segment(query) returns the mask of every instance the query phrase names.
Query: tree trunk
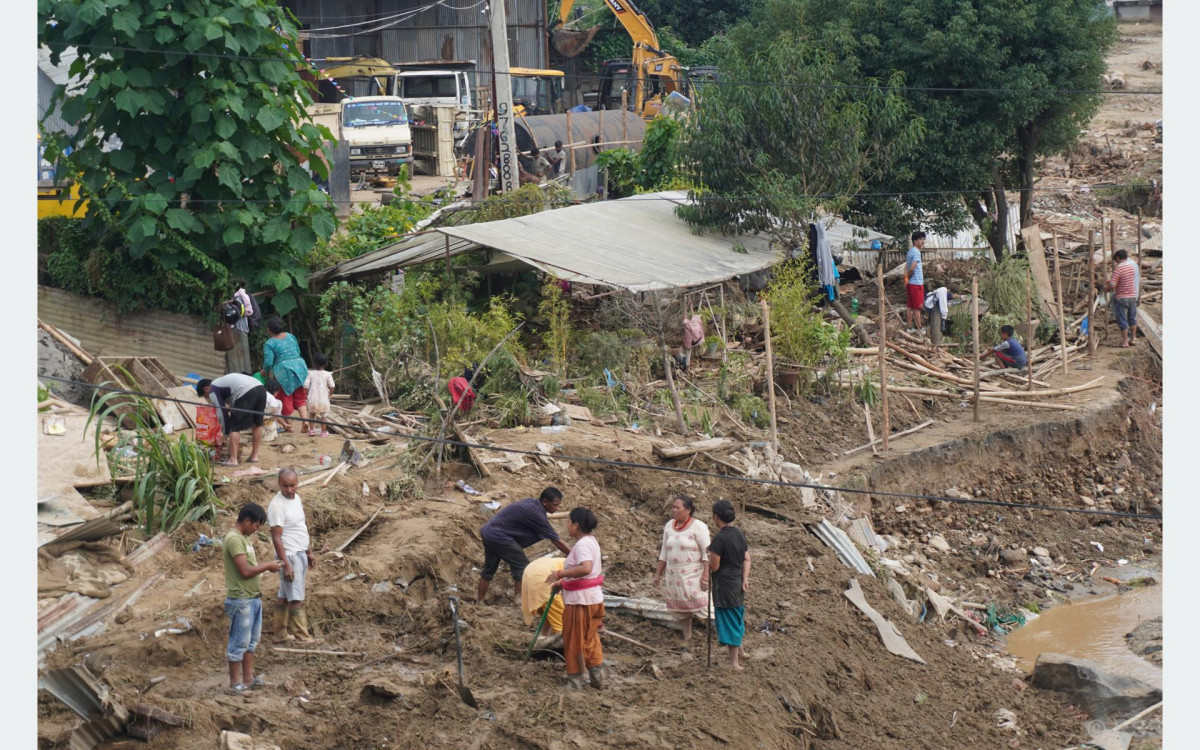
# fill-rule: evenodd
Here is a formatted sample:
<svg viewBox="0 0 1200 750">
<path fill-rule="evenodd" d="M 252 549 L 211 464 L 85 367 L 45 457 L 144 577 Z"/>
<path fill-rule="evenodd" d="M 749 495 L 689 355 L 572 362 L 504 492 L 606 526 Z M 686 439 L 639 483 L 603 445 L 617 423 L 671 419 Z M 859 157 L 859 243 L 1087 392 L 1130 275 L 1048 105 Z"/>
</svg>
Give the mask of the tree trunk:
<svg viewBox="0 0 1200 750">
<path fill-rule="evenodd" d="M 1008 207 L 1002 179 L 998 171 L 993 174 L 994 184 L 992 189 L 984 191 L 977 195 L 964 195 L 963 199 L 972 217 L 988 242 L 997 261 L 1002 260 L 1005 253 L 1008 217 Z"/>
<path fill-rule="evenodd" d="M 1021 193 L 1020 200 L 1020 222 L 1021 228 L 1026 228 L 1032 225 L 1032 202 L 1037 148 L 1040 137 L 1040 129 L 1034 122 L 1018 130 L 1018 139 L 1021 145 L 1022 152 L 1019 164 L 1019 173 Z"/>
</svg>

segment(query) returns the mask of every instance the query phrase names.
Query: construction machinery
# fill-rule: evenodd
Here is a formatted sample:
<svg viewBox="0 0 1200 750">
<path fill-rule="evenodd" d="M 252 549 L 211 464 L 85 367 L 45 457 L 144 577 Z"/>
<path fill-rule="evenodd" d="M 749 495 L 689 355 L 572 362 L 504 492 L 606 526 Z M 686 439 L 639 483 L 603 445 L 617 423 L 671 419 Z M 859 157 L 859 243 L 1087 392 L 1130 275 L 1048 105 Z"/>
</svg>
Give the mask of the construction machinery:
<svg viewBox="0 0 1200 750">
<path fill-rule="evenodd" d="M 624 101 L 628 107 L 645 119 L 652 119 L 660 113 L 664 100 L 673 93 L 686 94 L 686 72 L 677 59 L 659 49 L 657 37 L 649 20 L 631 0 L 604 0 L 605 5 L 629 34 L 633 43 L 632 58 L 606 61 L 602 70 L 599 103 L 601 109 L 619 109 Z M 575 0 L 562 0 L 559 12 L 559 23 L 552 36 L 555 48 L 566 57 L 576 56 L 583 51 L 594 32 L 566 31 L 568 17 L 575 4 Z"/>
</svg>

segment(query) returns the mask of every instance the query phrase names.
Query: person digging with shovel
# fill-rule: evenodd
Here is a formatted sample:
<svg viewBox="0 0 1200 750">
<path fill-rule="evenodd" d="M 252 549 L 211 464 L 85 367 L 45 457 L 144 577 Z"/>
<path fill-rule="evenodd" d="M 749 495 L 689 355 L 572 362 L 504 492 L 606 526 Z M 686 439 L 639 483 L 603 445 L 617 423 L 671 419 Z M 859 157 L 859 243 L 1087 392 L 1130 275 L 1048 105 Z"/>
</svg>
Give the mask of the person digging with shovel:
<svg viewBox="0 0 1200 750">
<path fill-rule="evenodd" d="M 305 584 L 308 572 L 315 564 L 301 498 L 297 493 L 298 475 L 294 468 L 286 467 L 280 470 L 278 478 L 279 490 L 268 506 L 267 515 L 276 557 L 281 563 L 280 585 L 275 604 L 273 628 L 275 641 L 296 640 L 310 643 L 315 639 L 309 634 L 305 605 Z"/>
</svg>

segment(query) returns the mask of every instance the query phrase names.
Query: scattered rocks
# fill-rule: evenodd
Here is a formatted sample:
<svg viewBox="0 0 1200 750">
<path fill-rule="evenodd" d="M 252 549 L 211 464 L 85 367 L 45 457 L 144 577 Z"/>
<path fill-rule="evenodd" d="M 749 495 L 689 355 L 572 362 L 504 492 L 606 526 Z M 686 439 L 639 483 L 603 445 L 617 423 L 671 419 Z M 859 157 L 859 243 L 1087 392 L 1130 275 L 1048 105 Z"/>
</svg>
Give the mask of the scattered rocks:
<svg viewBox="0 0 1200 750">
<path fill-rule="evenodd" d="M 1039 546 L 1032 549 L 1032 554 L 1038 557 L 1049 558 L 1051 555 L 1050 551 L 1044 547 Z"/>
<path fill-rule="evenodd" d="M 1109 713 L 1132 714 L 1149 707 L 1162 700 L 1162 691 L 1136 679 L 1103 671 L 1095 662 L 1058 654 L 1042 654 L 1037 657 L 1030 684 L 1036 688 L 1066 693 L 1079 705 L 1085 708 L 1097 718 L 1104 719 Z"/>
<path fill-rule="evenodd" d="M 1095 502 L 1092 497 L 1084 495 L 1080 495 L 1080 500 L 1085 506 L 1090 507 L 1095 507 Z"/>
<path fill-rule="evenodd" d="M 1163 642 L 1162 635 L 1162 618 L 1158 617 L 1151 620 L 1143 621 L 1132 631 L 1124 636 L 1129 648 L 1135 653 L 1146 658 L 1150 662 L 1161 665 L 1162 661 Z"/>
<path fill-rule="evenodd" d="M 999 554 L 1002 561 L 1013 564 L 1027 562 L 1028 558 L 1028 554 L 1026 550 L 1022 548 L 1016 549 L 1007 549 L 1001 550 Z"/>
<path fill-rule="evenodd" d="M 220 737 L 220 750 L 280 750 L 279 746 L 264 740 L 256 739 L 246 734 L 226 730 L 222 730 Z"/>
<path fill-rule="evenodd" d="M 947 553 L 951 551 L 951 548 L 949 544 L 941 534 L 933 534 L 929 540 L 929 545 L 940 552 Z"/>
</svg>

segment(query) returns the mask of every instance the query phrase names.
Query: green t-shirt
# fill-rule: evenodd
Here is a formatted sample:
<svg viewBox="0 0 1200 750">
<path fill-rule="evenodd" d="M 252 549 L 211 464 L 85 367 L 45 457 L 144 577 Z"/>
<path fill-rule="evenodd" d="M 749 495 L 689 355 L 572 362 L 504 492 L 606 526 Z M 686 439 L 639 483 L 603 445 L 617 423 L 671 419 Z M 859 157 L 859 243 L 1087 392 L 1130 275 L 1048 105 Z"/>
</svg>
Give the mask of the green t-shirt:
<svg viewBox="0 0 1200 750">
<path fill-rule="evenodd" d="M 234 559 L 238 554 L 244 554 L 250 566 L 257 566 L 255 550 L 248 538 L 244 536 L 234 528 L 227 533 L 223 541 L 223 557 L 225 580 L 228 598 L 241 599 L 256 598 L 260 596 L 260 575 L 256 575 L 250 578 L 242 578 L 235 564 Z"/>
</svg>

